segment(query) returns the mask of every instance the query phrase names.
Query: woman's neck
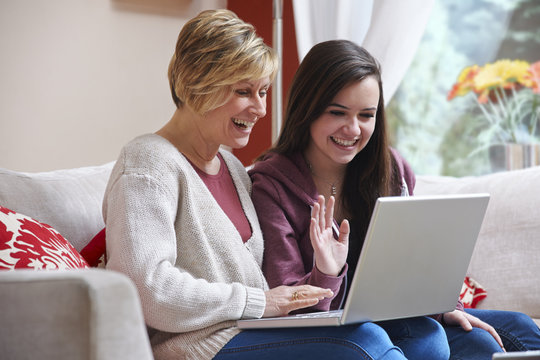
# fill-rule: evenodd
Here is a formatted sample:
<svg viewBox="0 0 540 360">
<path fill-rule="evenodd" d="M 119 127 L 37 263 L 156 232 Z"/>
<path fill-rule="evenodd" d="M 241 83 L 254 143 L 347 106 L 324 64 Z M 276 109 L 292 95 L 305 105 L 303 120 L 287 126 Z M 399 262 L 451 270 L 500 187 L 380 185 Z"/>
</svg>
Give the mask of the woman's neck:
<svg viewBox="0 0 540 360">
<path fill-rule="evenodd" d="M 219 144 L 210 144 L 204 137 L 204 132 L 199 125 L 205 121 L 201 116 L 185 108 L 181 108 L 176 110 L 171 119 L 160 129 L 155 133 L 166 139 L 170 142 L 187 158 L 199 169 L 208 174 L 214 175 L 218 173 L 220 168 L 220 162 L 217 156 L 219 149 Z"/>
<path fill-rule="evenodd" d="M 306 151 L 304 154 L 304 158 L 310 170 L 313 181 L 319 194 L 324 196 L 327 200 L 330 196 L 334 196 L 336 201 L 335 206 L 335 218 L 339 220 L 343 219 L 345 215 L 342 210 L 341 198 L 343 187 L 343 181 L 346 169 L 346 165 L 327 162 L 313 155 Z"/>
</svg>

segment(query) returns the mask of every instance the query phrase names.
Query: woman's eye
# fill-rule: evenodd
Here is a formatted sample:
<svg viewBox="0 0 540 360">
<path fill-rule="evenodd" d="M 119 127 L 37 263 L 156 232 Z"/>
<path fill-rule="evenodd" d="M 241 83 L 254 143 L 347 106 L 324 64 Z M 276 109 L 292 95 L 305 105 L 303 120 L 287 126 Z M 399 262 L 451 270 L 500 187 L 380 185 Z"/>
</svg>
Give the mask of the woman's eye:
<svg viewBox="0 0 540 360">
<path fill-rule="evenodd" d="M 259 94 L 260 97 L 265 97 L 267 95 L 267 91 L 265 89 L 264 91 L 260 91 Z"/>
<path fill-rule="evenodd" d="M 376 114 L 368 113 L 363 113 L 359 115 L 360 117 L 369 118 L 373 118 L 375 115 Z"/>
<path fill-rule="evenodd" d="M 344 112 L 335 110 L 331 110 L 329 113 L 336 116 L 343 116 L 344 114 Z"/>
<path fill-rule="evenodd" d="M 236 90 L 236 93 L 241 96 L 245 96 L 249 95 L 249 91 L 245 90 Z"/>
</svg>

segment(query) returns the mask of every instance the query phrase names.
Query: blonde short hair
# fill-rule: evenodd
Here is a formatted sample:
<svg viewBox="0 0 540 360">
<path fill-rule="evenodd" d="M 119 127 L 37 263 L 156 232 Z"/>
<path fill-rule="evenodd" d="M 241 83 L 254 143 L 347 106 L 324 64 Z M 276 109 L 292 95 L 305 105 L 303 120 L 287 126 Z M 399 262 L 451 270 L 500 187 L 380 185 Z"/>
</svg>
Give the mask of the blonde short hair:
<svg viewBox="0 0 540 360">
<path fill-rule="evenodd" d="M 169 64 L 168 75 L 172 96 L 177 108 L 187 105 L 199 114 L 203 114 L 222 105 L 228 100 L 232 93 L 231 85 L 243 80 L 258 80 L 268 76 L 272 82 L 278 70 L 278 54 L 257 35 L 253 26 L 241 20 L 230 10 L 205 10 L 186 23 L 180 32 L 177 42 L 175 52 Z"/>
</svg>

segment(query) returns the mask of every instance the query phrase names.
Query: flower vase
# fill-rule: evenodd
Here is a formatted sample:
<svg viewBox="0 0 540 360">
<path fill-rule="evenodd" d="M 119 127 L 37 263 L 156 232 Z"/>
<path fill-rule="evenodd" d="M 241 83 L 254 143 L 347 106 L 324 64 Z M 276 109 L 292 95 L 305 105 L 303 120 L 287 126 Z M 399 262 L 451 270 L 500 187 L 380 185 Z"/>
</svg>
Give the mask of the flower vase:
<svg viewBox="0 0 540 360">
<path fill-rule="evenodd" d="M 506 171 L 520 169 L 540 165 L 540 144 L 536 143 L 530 144 L 524 144 L 507 143 L 503 144 L 496 144 L 489 147 L 489 158 L 492 171 L 495 172 Z"/>
</svg>

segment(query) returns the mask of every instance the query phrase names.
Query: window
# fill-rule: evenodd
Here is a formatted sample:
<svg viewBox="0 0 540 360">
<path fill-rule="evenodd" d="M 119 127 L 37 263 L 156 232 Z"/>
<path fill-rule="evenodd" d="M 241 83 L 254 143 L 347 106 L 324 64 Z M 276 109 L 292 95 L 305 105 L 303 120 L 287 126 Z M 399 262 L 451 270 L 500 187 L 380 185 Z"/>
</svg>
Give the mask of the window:
<svg viewBox="0 0 540 360">
<path fill-rule="evenodd" d="M 446 96 L 460 73 L 465 67 L 476 64 L 481 65 L 500 59 L 520 59 L 533 63 L 540 60 L 540 2 L 536 0 L 475 0 L 471 1 L 453 0 L 435 1 L 425 33 L 414 59 L 400 86 L 387 107 L 387 118 L 391 131 L 391 142 L 407 159 L 418 174 L 447 175 L 455 176 L 478 175 L 494 171 L 489 159 L 489 149 L 482 145 L 474 127 L 475 117 L 482 116 L 472 94 L 448 101 Z"/>
</svg>

